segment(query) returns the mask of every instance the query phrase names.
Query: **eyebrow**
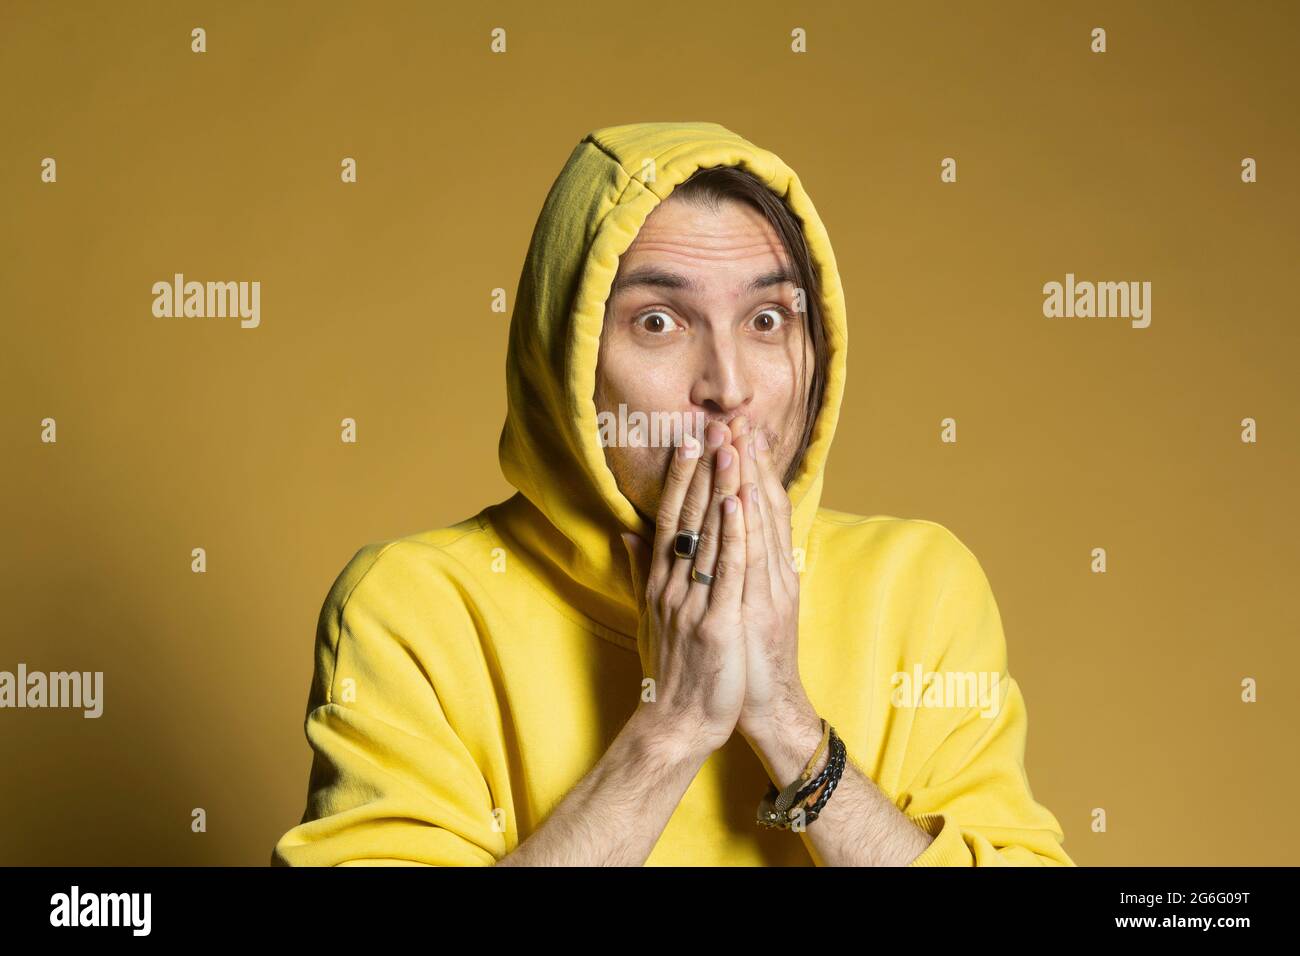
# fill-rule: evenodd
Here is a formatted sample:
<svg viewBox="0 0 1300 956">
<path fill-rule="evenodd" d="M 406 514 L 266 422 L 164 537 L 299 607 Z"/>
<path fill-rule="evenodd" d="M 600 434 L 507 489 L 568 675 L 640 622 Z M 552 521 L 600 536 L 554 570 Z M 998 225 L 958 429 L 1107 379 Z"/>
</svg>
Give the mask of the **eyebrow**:
<svg viewBox="0 0 1300 956">
<path fill-rule="evenodd" d="M 683 275 L 651 266 L 646 266 L 635 270 L 615 280 L 611 292 L 618 292 L 637 287 L 680 289 L 698 293 L 702 290 L 699 283 Z M 779 268 L 756 276 L 745 286 L 745 291 L 752 292 L 776 285 L 795 282 L 795 276 L 786 268 Z"/>
</svg>

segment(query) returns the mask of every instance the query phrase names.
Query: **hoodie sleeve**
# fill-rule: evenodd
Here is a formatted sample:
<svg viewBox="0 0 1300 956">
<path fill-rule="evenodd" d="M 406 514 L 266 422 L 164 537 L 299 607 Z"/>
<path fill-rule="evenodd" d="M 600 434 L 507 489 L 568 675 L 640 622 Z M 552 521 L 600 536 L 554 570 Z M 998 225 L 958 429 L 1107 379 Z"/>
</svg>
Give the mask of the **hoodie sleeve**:
<svg viewBox="0 0 1300 956">
<path fill-rule="evenodd" d="M 1027 710 L 1018 684 L 1008 674 L 1006 645 L 998 608 L 984 572 L 973 554 L 953 536 L 958 552 L 936 606 L 933 637 L 937 643 L 928 669 L 944 680 L 954 671 L 971 674 L 991 691 L 986 698 L 969 707 L 916 707 L 909 744 L 909 764 L 920 767 L 896 802 L 904 812 L 935 839 L 910 866 L 1074 866 L 1063 849 L 1064 834 L 1056 818 L 1033 798 L 1024 766 L 1027 725 Z"/>
<path fill-rule="evenodd" d="M 313 752 L 306 809 L 301 822 L 281 837 L 272 852 L 272 866 L 403 865 L 466 866 L 491 865 L 505 853 L 505 834 L 495 824 L 491 791 L 477 763 L 447 717 L 428 671 L 435 670 L 400 624 L 403 603 L 410 607 L 413 575 L 385 566 L 384 548 L 373 545 L 361 550 L 340 576 L 322 610 L 316 644 L 316 663 L 304 730 Z M 428 630 L 442 645 L 470 646 L 457 631 L 466 626 L 463 603 L 451 587 L 433 603 L 419 602 L 421 612 L 435 618 Z"/>
</svg>

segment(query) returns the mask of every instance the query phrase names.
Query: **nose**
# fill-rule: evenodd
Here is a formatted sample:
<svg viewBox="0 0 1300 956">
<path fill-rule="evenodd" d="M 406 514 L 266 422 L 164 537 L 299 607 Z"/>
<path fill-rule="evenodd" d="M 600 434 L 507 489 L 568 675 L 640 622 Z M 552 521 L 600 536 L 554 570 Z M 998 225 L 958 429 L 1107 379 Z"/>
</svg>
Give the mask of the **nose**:
<svg viewBox="0 0 1300 956">
<path fill-rule="evenodd" d="M 699 352 L 695 357 L 697 365 L 691 389 L 691 401 L 696 407 L 701 408 L 708 414 L 728 419 L 742 412 L 747 412 L 753 397 L 752 383 L 746 365 L 743 352 L 730 333 L 715 332 L 700 339 Z"/>
</svg>

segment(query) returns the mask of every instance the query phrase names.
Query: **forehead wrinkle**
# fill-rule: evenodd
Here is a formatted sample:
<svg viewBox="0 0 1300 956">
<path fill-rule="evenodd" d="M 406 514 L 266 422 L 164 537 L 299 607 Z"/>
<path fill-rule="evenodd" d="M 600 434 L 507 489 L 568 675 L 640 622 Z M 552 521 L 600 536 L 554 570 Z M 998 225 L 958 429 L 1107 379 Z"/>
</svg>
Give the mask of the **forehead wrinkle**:
<svg viewBox="0 0 1300 956">
<path fill-rule="evenodd" d="M 773 237 L 758 235 L 740 235 L 735 232 L 701 233 L 697 231 L 688 236 L 680 236 L 674 231 L 660 231 L 651 230 L 638 236 L 633 247 L 637 251 L 660 251 L 675 255 L 683 255 L 695 258 L 732 259 L 738 256 L 755 256 L 770 252 L 779 257 L 783 250 L 780 242 Z"/>
<path fill-rule="evenodd" d="M 702 283 L 696 278 L 661 264 L 648 263 L 626 270 L 620 269 L 613 286 L 614 292 L 640 287 L 684 290 L 699 294 L 704 291 Z M 737 250 L 750 249 L 755 254 L 771 251 L 772 246 L 770 242 L 740 244 L 727 248 L 700 250 L 692 246 L 689 253 L 680 253 L 681 244 L 668 241 L 652 241 L 640 246 L 638 251 L 655 251 L 668 253 L 670 257 L 684 256 L 712 261 L 735 261 Z M 797 281 L 795 273 L 785 262 L 784 257 L 778 255 L 776 264 L 752 276 L 741 288 L 741 292 L 755 292 L 775 285 L 793 284 Z"/>
</svg>

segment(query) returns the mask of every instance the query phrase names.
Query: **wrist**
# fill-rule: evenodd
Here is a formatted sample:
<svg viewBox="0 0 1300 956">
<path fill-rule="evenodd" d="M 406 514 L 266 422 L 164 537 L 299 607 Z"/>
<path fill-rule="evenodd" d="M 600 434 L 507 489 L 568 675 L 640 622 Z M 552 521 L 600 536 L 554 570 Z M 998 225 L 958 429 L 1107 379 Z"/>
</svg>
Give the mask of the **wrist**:
<svg viewBox="0 0 1300 956">
<path fill-rule="evenodd" d="M 785 710 L 746 736 L 763 763 L 772 781 L 780 790 L 802 773 L 822 742 L 823 730 L 821 718 L 809 702 L 806 707 L 796 707 Z M 812 777 L 818 775 L 829 761 L 829 749 L 824 749 L 809 771 Z"/>
<path fill-rule="evenodd" d="M 635 746 L 639 751 L 664 763 L 699 768 L 721 744 L 684 731 L 685 721 L 671 719 L 655 709 L 656 704 L 641 703 L 628 721 L 624 731 L 630 733 Z"/>
</svg>

